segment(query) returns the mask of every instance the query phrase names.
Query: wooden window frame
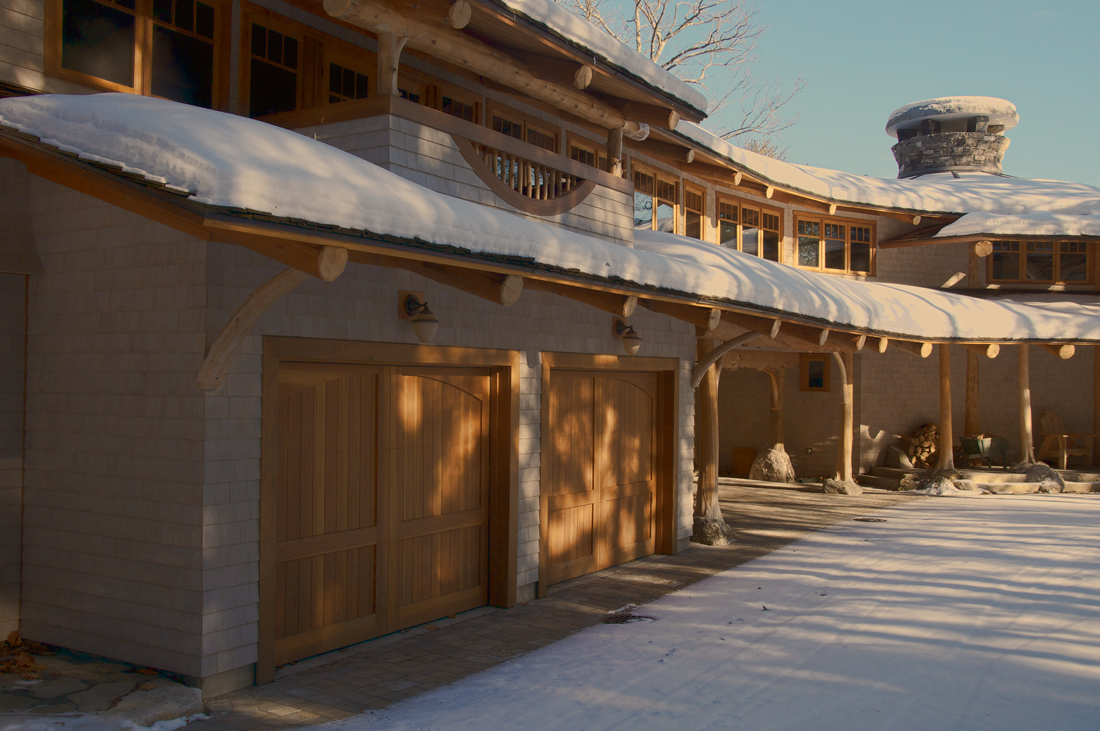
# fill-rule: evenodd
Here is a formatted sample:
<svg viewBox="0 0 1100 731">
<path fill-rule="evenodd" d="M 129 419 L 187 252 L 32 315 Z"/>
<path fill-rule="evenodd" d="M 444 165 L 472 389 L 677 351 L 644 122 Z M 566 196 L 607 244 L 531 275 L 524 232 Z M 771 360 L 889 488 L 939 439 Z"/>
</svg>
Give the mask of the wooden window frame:
<svg viewBox="0 0 1100 731">
<path fill-rule="evenodd" d="M 1095 284 L 1095 262 L 1096 250 L 1093 243 L 1069 239 L 1047 240 L 1037 239 L 1013 239 L 994 242 L 995 251 L 987 257 L 986 268 L 986 279 L 989 284 L 1010 284 L 1052 286 L 1085 286 Z M 1050 280 L 1026 279 L 1026 268 L 1027 246 L 1035 243 L 1053 244 L 1053 263 L 1054 277 Z M 1064 280 L 1061 276 L 1062 244 L 1084 244 L 1085 248 L 1087 274 L 1085 280 Z M 1012 244 L 1018 244 L 1020 257 L 1018 273 L 1019 277 L 1014 279 L 994 279 L 994 257 L 997 253 L 996 244 Z"/>
<path fill-rule="evenodd" d="M 673 234 L 682 234 L 682 203 L 681 199 L 683 186 L 682 180 L 651 166 L 631 160 L 631 174 L 630 179 L 633 187 L 634 178 L 636 171 L 654 178 L 654 191 L 651 195 L 651 230 L 658 230 L 656 213 L 658 202 L 662 201 L 669 202 L 668 199 L 658 195 L 659 183 L 663 182 L 667 185 L 674 185 L 674 195 L 671 201 L 673 208 Z"/>
<path fill-rule="evenodd" d="M 320 98 L 327 99 L 327 86 L 322 86 L 321 52 L 322 44 L 316 32 L 306 26 L 259 6 L 243 1 L 241 12 L 240 42 L 239 94 L 238 109 L 242 116 L 250 117 L 251 45 L 251 31 L 253 22 L 297 39 L 299 43 L 299 59 L 297 73 L 296 105 L 294 110 L 255 117 L 261 119 L 320 105 L 315 102 L 319 92 L 324 95 Z"/>
<path fill-rule="evenodd" d="M 329 43 L 324 43 L 322 50 L 321 76 L 319 93 L 325 105 L 345 103 L 352 100 L 342 100 L 338 102 L 333 102 L 328 98 L 332 93 L 330 89 L 331 63 L 367 76 L 368 82 L 368 94 L 366 98 L 376 95 L 377 79 L 377 57 L 362 48 L 362 55 L 351 54 L 344 49 Z"/>
<path fill-rule="evenodd" d="M 680 189 L 680 196 L 682 204 L 682 229 L 685 236 L 702 241 L 706 240 L 706 226 L 707 222 L 706 213 L 707 203 L 706 189 L 701 186 L 683 180 Z M 688 211 L 698 213 L 700 217 L 699 226 L 699 236 L 695 237 L 689 236 L 687 224 Z M 687 204 L 688 194 L 699 196 L 700 202 L 700 208 L 697 210 L 689 208 Z"/>
<path fill-rule="evenodd" d="M 463 121 L 470 121 L 475 124 L 483 124 L 485 117 L 485 101 L 484 97 L 452 84 L 430 77 L 422 77 L 426 79 L 423 85 L 427 99 L 426 105 L 438 111 L 443 111 L 443 97 L 446 96 L 473 107 L 473 119 Z M 399 69 L 399 78 L 404 71 Z M 455 115 L 451 115 L 458 119 L 463 119 Z"/>
<path fill-rule="evenodd" d="M 580 136 L 574 133 L 567 132 L 565 136 L 565 142 L 563 146 L 563 154 L 571 159 L 572 148 L 576 147 L 592 154 L 596 162 L 595 168 L 604 172 L 609 172 L 609 161 L 605 145 L 601 144 Z M 603 167 L 599 166 L 602 160 Z"/>
<path fill-rule="evenodd" d="M 489 100 L 486 103 L 485 119 L 484 126 L 492 129 L 493 115 L 499 115 L 521 125 L 523 136 L 521 141 L 554 154 L 564 154 L 562 141 L 564 137 L 560 128 L 548 122 L 505 105 Z M 528 130 L 532 128 L 538 132 L 553 137 L 555 149 L 551 150 L 528 141 Z"/>
<path fill-rule="evenodd" d="M 62 32 L 63 0 L 45 0 L 43 23 L 44 45 L 44 70 L 47 75 L 103 91 L 128 93 L 157 98 L 152 93 L 152 29 L 155 22 L 152 16 L 153 0 L 136 0 L 134 11 L 119 7 L 135 16 L 134 86 L 128 86 L 62 67 Z M 213 49 L 213 72 L 211 95 L 211 109 L 228 112 L 229 100 L 231 29 L 231 4 L 226 0 L 200 0 L 205 4 L 212 6 L 215 11 Z"/>
<path fill-rule="evenodd" d="M 875 276 L 877 260 L 877 227 L 875 222 L 856 219 L 847 219 L 796 212 L 794 218 L 794 265 L 801 269 L 832 274 L 845 274 L 870 277 Z M 845 226 L 845 269 L 825 268 L 825 239 L 824 230 L 827 225 Z M 806 266 L 800 263 L 799 226 L 800 222 L 809 222 L 818 223 L 821 229 L 818 238 L 818 266 Z M 856 271 L 851 269 L 852 241 L 852 226 L 859 228 L 870 228 L 869 257 L 869 271 Z"/>
<path fill-rule="evenodd" d="M 732 249 L 729 242 L 722 244 L 721 239 L 721 230 L 722 222 L 731 220 L 721 218 L 722 205 L 733 205 L 736 210 L 736 217 L 734 221 L 736 228 L 734 240 L 736 251 L 743 251 L 743 210 L 747 208 L 758 211 L 761 219 L 761 223 L 757 230 L 773 231 L 773 229 L 764 229 L 762 221 L 765 214 L 772 215 L 778 219 L 778 229 L 774 230 L 778 235 L 779 239 L 778 260 L 765 259 L 778 263 L 783 263 L 784 217 L 782 209 L 764 205 L 751 201 L 719 193 L 717 197 L 716 222 L 717 222 L 716 243 Z M 764 259 L 761 246 L 760 251 L 756 256 Z"/>
<path fill-rule="evenodd" d="M 799 390 L 805 392 L 827 392 L 831 391 L 831 364 L 832 356 L 828 353 L 821 354 L 815 353 L 802 353 L 800 356 L 800 373 Z M 823 383 L 823 387 L 814 387 L 809 384 L 809 372 L 810 362 L 820 362 L 824 363 Z"/>
</svg>

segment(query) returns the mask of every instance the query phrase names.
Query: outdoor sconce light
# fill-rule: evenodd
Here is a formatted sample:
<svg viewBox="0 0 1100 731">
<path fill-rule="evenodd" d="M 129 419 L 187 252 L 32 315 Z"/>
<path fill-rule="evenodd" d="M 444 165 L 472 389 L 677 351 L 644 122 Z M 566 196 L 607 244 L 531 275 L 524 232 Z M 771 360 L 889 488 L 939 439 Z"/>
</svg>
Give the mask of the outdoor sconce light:
<svg viewBox="0 0 1100 731">
<path fill-rule="evenodd" d="M 426 344 L 433 340 L 438 330 L 439 322 L 435 317 L 420 293 L 411 293 L 403 292 L 402 311 L 403 319 L 411 319 L 414 332 L 419 341 Z"/>
<path fill-rule="evenodd" d="M 626 353 L 632 356 L 637 353 L 642 343 L 642 339 L 636 332 L 632 326 L 627 324 L 623 319 L 616 318 L 614 322 L 613 331 L 614 336 L 622 339 L 622 346 Z"/>
</svg>

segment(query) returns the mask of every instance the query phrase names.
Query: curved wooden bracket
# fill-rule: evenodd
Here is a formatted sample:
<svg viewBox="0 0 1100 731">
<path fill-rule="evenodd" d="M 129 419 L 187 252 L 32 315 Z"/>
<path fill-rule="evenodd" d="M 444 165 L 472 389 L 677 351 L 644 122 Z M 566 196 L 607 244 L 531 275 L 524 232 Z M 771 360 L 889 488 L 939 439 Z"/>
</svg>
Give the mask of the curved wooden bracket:
<svg viewBox="0 0 1100 731">
<path fill-rule="evenodd" d="M 232 316 L 216 337 L 199 370 L 195 387 L 206 390 L 213 390 L 220 386 L 227 372 L 229 363 L 241 343 L 258 320 L 282 297 L 309 279 L 311 275 L 301 270 L 290 268 L 276 275 L 258 288 Z"/>
<path fill-rule="evenodd" d="M 514 190 L 511 186 L 500 180 L 481 158 L 472 141 L 458 137 L 452 137 L 465 161 L 482 182 L 498 197 L 513 207 L 527 214 L 544 217 L 559 215 L 571 210 L 581 203 L 594 191 L 596 184 L 593 180 L 580 181 L 576 187 L 562 195 L 549 199 L 536 199 L 528 197 Z"/>
<path fill-rule="evenodd" d="M 703 358 L 697 364 L 693 371 L 691 384 L 693 388 L 697 388 L 705 375 L 708 369 L 728 352 L 746 343 L 764 336 L 757 332 L 749 332 L 727 341 L 713 349 Z"/>
</svg>

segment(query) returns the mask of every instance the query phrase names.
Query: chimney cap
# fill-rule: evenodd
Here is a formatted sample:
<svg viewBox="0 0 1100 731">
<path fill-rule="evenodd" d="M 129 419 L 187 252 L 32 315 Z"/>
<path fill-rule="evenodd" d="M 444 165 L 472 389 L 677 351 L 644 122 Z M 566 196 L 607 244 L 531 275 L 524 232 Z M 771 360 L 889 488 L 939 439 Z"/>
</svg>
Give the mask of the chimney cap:
<svg viewBox="0 0 1100 731">
<path fill-rule="evenodd" d="M 889 117 L 885 131 L 892 137 L 898 138 L 898 130 L 919 129 L 922 120 L 934 119 L 943 123 L 957 122 L 965 124 L 965 120 L 978 116 L 987 116 L 989 125 L 1003 125 L 1004 131 L 1016 126 L 1020 118 L 1014 104 L 1000 98 L 976 96 L 957 96 L 936 98 L 907 104 L 895 110 Z"/>
</svg>

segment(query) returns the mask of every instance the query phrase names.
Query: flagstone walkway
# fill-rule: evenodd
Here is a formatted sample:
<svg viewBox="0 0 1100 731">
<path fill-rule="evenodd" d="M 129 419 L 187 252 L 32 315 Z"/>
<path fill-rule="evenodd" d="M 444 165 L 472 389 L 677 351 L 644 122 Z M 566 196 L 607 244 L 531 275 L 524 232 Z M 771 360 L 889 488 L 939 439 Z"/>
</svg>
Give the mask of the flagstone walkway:
<svg viewBox="0 0 1100 731">
<path fill-rule="evenodd" d="M 746 482 L 722 479 L 719 496 L 726 519 L 738 533 L 738 542 L 728 547 L 716 548 L 694 545 L 675 556 L 655 555 L 551 587 L 547 596 L 506 609 L 485 608 L 361 644 L 349 649 L 282 668 L 272 684 L 239 690 L 207 701 L 210 720 L 190 724 L 193 731 L 242 731 L 282 729 L 318 724 L 383 707 L 483 670 L 556 641 L 600 621 L 608 613 L 629 604 L 640 605 L 783 546 L 812 531 L 882 507 L 921 498 L 897 493 L 878 493 L 855 496 L 828 495 L 792 488 L 753 486 Z"/>
</svg>

